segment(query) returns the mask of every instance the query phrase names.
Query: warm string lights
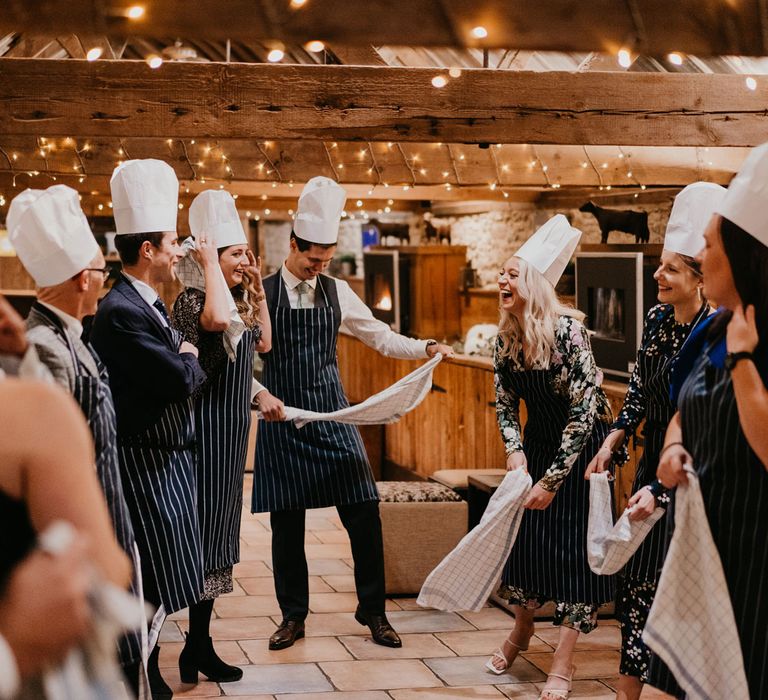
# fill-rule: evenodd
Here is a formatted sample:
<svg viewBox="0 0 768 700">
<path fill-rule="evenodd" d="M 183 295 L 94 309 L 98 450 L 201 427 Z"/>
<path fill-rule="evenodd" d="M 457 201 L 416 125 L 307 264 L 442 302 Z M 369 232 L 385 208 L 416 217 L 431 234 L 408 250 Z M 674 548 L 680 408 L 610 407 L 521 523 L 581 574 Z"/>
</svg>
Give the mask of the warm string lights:
<svg viewBox="0 0 768 700">
<path fill-rule="evenodd" d="M 334 163 L 330 150 L 325 142 L 322 142 L 323 147 L 332 171 L 333 171 L 334 179 L 338 182 L 340 182 L 340 178 L 339 173 Z M 334 142 L 330 148 L 336 148 L 337 144 Z"/>
<path fill-rule="evenodd" d="M 279 170 L 275 163 L 265 150 L 265 146 L 271 145 L 271 142 L 264 142 L 264 145 L 257 143 L 257 147 L 267 163 L 268 163 L 271 169 L 267 171 L 267 175 L 275 174 L 278 180 L 272 184 L 273 188 L 277 186 L 277 182 L 282 183 L 283 179 Z"/>
</svg>

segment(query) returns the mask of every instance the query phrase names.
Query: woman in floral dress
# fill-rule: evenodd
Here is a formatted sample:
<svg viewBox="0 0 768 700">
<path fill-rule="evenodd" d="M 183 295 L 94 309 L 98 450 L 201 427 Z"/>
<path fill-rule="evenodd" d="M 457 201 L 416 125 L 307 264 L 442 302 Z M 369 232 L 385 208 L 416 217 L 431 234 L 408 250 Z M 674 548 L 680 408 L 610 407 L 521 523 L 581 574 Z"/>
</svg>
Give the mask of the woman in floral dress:
<svg viewBox="0 0 768 700">
<path fill-rule="evenodd" d="M 540 697 L 544 700 L 568 698 L 573 674 L 573 650 L 580 632 L 588 633 L 596 627 L 598 606 L 614 599 L 614 578 L 592 574 L 587 562 L 586 545 L 589 491 L 582 473 L 605 437 L 612 419 L 581 313 L 560 303 L 553 288 L 581 235 L 569 226 L 565 217 L 559 215 L 543 226 L 504 266 L 499 277 L 501 318 L 494 362 L 497 416 L 507 455 L 507 470 L 527 469 L 534 483 L 525 503 L 527 510 L 505 568 L 499 593 L 514 608 L 515 628 L 487 664 L 490 670 L 499 674 L 511 665 L 518 652 L 525 650 L 533 633 L 533 611 L 549 600 L 557 603 L 554 624 L 560 626 L 560 636 L 547 683 Z M 519 418 L 519 400 L 525 400 L 528 414 L 524 439 Z"/>
<path fill-rule="evenodd" d="M 654 276 L 658 285 L 658 304 L 651 309 L 646 318 L 641 344 L 623 407 L 609 434 L 587 470 L 587 475 L 607 469 L 611 461 L 622 463 L 628 460 L 626 442 L 643 420 L 644 451 L 634 479 L 633 495 L 628 504 L 632 511 L 631 518 L 647 518 L 658 505 L 666 507 L 670 498 L 655 477 L 666 429 L 676 409 L 670 397 L 670 374 L 673 360 L 692 331 L 708 316 L 709 306 L 703 298 L 701 268 L 693 258 L 704 246 L 704 228 L 727 190 L 713 183 L 698 182 L 688 186 L 677 195 L 669 220 L 660 265 Z M 617 598 L 617 616 L 620 622 L 622 638 L 620 673 L 616 696 L 621 700 L 638 700 L 644 683 L 649 683 L 669 693 L 677 692 L 677 685 L 663 662 L 653 656 L 642 640 L 642 634 L 654 597 L 666 551 L 666 520 L 662 518 L 656 524 L 622 572 Z"/>
</svg>

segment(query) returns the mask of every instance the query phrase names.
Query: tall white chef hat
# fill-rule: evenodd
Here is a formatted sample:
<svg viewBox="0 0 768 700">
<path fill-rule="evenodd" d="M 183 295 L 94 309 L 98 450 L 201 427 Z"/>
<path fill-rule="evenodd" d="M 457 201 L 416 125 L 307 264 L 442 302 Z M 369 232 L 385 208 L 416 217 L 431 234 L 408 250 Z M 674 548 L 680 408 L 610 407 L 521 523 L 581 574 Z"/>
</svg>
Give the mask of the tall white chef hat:
<svg viewBox="0 0 768 700">
<path fill-rule="evenodd" d="M 337 243 L 339 223 L 346 199 L 346 191 L 334 181 L 326 177 L 318 176 L 309 180 L 303 189 L 298 202 L 298 208 L 294 226 L 296 236 L 310 242 L 323 245 L 331 245 Z"/>
<path fill-rule="evenodd" d="M 557 214 L 540 227 L 523 245 L 514 255 L 524 260 L 541 273 L 551 284 L 555 286 L 572 256 L 579 242 L 582 232 L 570 225 L 566 217 L 561 214 Z"/>
<path fill-rule="evenodd" d="M 7 220 L 10 241 L 23 265 L 39 287 L 50 287 L 61 283 L 86 269 L 100 250 L 80 205 L 78 193 L 67 185 L 54 185 L 45 190 L 28 189 L 16 196 L 10 204 Z"/>
<path fill-rule="evenodd" d="M 110 183 L 117 235 L 158 232 L 175 232 L 177 225 L 179 182 L 172 167 L 163 161 L 152 159 L 127 160 L 114 169 Z"/>
<path fill-rule="evenodd" d="M 768 246 L 768 170 L 768 142 L 752 149 L 737 174 L 728 187 L 726 195 L 716 211 L 760 241 L 763 245 Z"/>
<path fill-rule="evenodd" d="M 709 221 L 717 209 L 721 204 L 726 193 L 726 189 L 719 185 L 707 182 L 695 182 L 685 187 L 675 198 L 666 229 L 664 244 L 664 249 L 674 253 L 695 257 L 704 248 L 704 232 Z"/>
<path fill-rule="evenodd" d="M 202 234 L 208 235 L 210 240 L 217 248 L 221 248 L 235 245 L 248 245 L 245 232 L 237 211 L 235 201 L 229 192 L 222 190 L 205 190 L 197 195 L 191 204 L 189 210 L 189 224 L 192 235 L 197 238 Z"/>
</svg>

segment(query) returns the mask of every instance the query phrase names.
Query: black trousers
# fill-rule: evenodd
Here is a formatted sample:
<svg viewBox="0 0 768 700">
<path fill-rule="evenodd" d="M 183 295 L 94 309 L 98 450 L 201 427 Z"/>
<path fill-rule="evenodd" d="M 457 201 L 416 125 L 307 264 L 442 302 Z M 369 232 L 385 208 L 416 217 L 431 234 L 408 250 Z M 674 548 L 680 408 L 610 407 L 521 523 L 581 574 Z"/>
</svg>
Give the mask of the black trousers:
<svg viewBox="0 0 768 700">
<path fill-rule="evenodd" d="M 305 531 L 305 510 L 271 511 L 270 516 L 272 532 L 272 559 L 276 594 L 284 620 L 305 620 L 309 607 L 308 570 L 304 547 Z M 384 564 L 382 534 L 378 500 L 337 506 L 340 518 L 349 535 L 354 563 L 354 575 L 358 599 L 361 609 L 369 613 L 384 614 L 385 602 Z"/>
</svg>

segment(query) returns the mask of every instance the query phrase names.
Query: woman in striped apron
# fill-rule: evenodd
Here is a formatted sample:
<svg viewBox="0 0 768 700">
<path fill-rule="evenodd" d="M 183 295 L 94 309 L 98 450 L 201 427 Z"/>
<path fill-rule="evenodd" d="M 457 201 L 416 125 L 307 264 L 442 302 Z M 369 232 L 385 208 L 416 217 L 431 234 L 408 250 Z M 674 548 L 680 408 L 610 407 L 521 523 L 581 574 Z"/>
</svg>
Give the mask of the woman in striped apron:
<svg viewBox="0 0 768 700">
<path fill-rule="evenodd" d="M 768 597 L 764 594 L 768 581 L 768 539 L 763 528 L 768 519 L 768 391 L 768 224 L 765 214 L 768 203 L 768 143 L 751 151 L 705 232 L 706 245 L 701 260 L 706 295 L 722 306 L 707 328 L 707 339 L 680 392 L 679 409 L 668 429 L 657 475 L 665 487 L 672 487 L 686 480 L 683 464 L 691 464 L 697 472 L 710 530 L 722 563 L 739 638 L 751 699 L 768 698 Z M 740 650 L 723 649 L 724 656 Z"/>
<path fill-rule="evenodd" d="M 704 230 L 715 208 L 725 193 L 725 189 L 712 183 L 698 182 L 687 186 L 677 195 L 668 222 L 660 265 L 654 276 L 657 282 L 659 304 L 651 309 L 646 318 L 641 344 L 623 407 L 609 434 L 587 469 L 586 476 L 609 468 L 612 461 L 623 463 L 629 460 L 625 444 L 643 420 L 644 453 L 638 465 L 628 506 L 633 509 L 632 518 L 647 518 L 659 504 L 665 508 L 670 498 L 655 478 L 659 457 L 667 427 L 676 409 L 670 397 L 670 371 L 673 360 L 691 332 L 708 316 L 709 307 L 702 297 L 702 277 L 700 267 L 694 258 L 704 246 Z M 617 593 L 617 615 L 621 625 L 622 643 L 620 673 L 616 696 L 625 700 L 638 700 L 645 682 L 671 693 L 676 691 L 676 682 L 659 658 L 651 660 L 652 654 L 642 640 L 642 634 L 655 593 L 666 550 L 666 523 L 663 518 L 656 524 L 623 571 Z"/>
<path fill-rule="evenodd" d="M 243 483 L 251 418 L 254 351 L 267 352 L 270 348 L 270 323 L 261 282 L 260 268 L 248 247 L 244 231 L 232 195 L 220 190 L 207 190 L 196 197 L 189 209 L 190 228 L 195 238 L 196 252 L 179 264 L 179 277 L 186 287 L 174 304 L 173 323 L 186 340 L 199 348 L 199 361 L 208 378 L 194 395 L 197 457 L 197 497 L 204 562 L 205 584 L 202 599 L 189 607 L 189 631 L 179 661 L 181 681 L 197 684 L 199 671 L 212 681 L 231 682 L 242 678 L 242 670 L 221 660 L 214 650 L 209 628 L 215 598 L 233 590 L 233 565 L 239 561 L 239 541 L 243 494 Z M 194 277 L 196 272 L 203 275 L 202 282 Z"/>
<path fill-rule="evenodd" d="M 590 633 L 596 626 L 598 606 L 613 599 L 613 578 L 594 575 L 587 564 L 586 543 L 589 489 L 581 474 L 606 435 L 612 414 L 600 385 L 601 380 L 582 321 L 584 315 L 560 303 L 553 288 L 578 243 L 580 232 L 570 227 L 564 216 L 558 215 L 549 221 L 505 264 L 499 278 L 501 318 L 494 362 L 498 421 L 508 456 L 507 469 L 528 469 L 534 483 L 525 503 L 527 510 L 504 570 L 499 594 L 513 606 L 516 622 L 514 630 L 486 665 L 493 673 L 504 673 L 519 652 L 526 649 L 533 632 L 534 610 L 550 600 L 556 601 L 555 625 L 561 626 L 560 639 L 541 699 L 568 698 L 573 672 L 573 650 L 580 632 Z M 528 413 L 524 440 L 519 419 L 519 400 L 525 401 Z"/>
</svg>

